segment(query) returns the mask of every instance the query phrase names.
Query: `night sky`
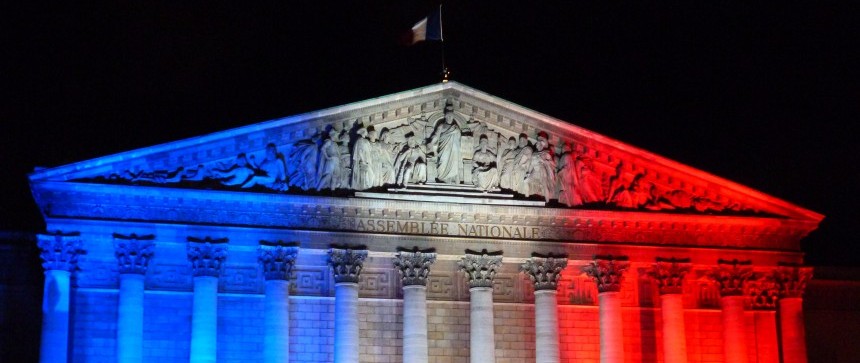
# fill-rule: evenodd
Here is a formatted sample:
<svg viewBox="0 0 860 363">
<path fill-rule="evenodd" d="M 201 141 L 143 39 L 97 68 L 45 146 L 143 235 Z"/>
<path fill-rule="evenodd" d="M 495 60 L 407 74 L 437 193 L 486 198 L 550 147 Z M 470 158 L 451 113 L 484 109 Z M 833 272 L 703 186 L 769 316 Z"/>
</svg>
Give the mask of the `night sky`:
<svg viewBox="0 0 860 363">
<path fill-rule="evenodd" d="M 855 16 L 860 10 L 852 5 L 751 5 L 740 2 L 676 3 L 447 1 L 443 10 L 445 51 L 453 79 L 474 88 L 739 183 L 826 215 L 821 227 L 802 243 L 810 265 L 860 265 L 857 199 L 860 171 L 857 143 L 860 59 L 857 55 Z M 394 93 L 438 82 L 442 59 L 438 42 L 399 47 L 397 38 L 433 8 L 433 1 L 392 1 L 308 2 L 274 1 L 255 3 L 215 1 L 112 1 L 77 4 L 0 4 L 2 54 L 0 67 L 0 146 L 4 192 L 0 200 L 0 229 L 39 231 L 45 227 L 28 190 L 26 174 L 37 166 L 54 166 Z"/>
</svg>

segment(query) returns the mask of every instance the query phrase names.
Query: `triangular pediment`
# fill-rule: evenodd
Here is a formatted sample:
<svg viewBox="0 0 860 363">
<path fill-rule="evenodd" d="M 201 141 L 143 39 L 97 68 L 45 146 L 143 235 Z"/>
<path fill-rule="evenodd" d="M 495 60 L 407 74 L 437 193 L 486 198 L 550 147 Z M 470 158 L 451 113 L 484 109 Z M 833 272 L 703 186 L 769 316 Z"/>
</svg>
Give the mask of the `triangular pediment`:
<svg viewBox="0 0 860 363">
<path fill-rule="evenodd" d="M 282 118 L 202 136 L 149 147 L 34 172 L 30 175 L 31 183 L 58 182 L 131 185 L 208 190 L 265 192 L 287 194 L 363 197 L 460 202 L 470 200 L 479 204 L 507 203 L 563 208 L 597 209 L 740 216 L 757 215 L 819 222 L 821 215 L 757 191 L 454 82 L 449 82 L 304 114 Z M 446 122 L 446 104 L 450 107 L 452 118 Z M 527 142 L 517 146 L 523 134 Z"/>
</svg>

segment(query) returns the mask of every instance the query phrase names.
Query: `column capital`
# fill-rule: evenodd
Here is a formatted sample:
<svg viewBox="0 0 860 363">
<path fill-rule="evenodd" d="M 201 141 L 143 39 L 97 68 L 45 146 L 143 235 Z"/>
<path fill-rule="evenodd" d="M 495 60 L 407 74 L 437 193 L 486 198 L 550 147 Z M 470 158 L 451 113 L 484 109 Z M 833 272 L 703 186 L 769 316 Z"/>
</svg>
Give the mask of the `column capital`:
<svg viewBox="0 0 860 363">
<path fill-rule="evenodd" d="M 40 256 L 43 262 L 42 265 L 45 270 L 60 270 L 72 272 L 76 267 L 78 255 L 84 253 L 79 232 L 72 232 L 66 233 L 59 231 L 51 233 L 37 234 L 37 246 L 41 249 Z"/>
<path fill-rule="evenodd" d="M 436 260 L 437 256 L 434 249 L 420 250 L 417 246 L 410 250 L 398 247 L 393 260 L 393 265 L 400 273 L 402 281 L 402 286 L 426 286 L 426 282 L 430 272 L 430 267 Z"/>
<path fill-rule="evenodd" d="M 546 290 L 557 290 L 558 281 L 562 270 L 567 266 L 568 261 L 567 256 L 554 256 L 553 254 L 545 255 L 534 253 L 529 259 L 526 259 L 524 263 L 520 265 L 520 271 L 526 273 L 530 279 L 534 284 L 535 291 Z"/>
<path fill-rule="evenodd" d="M 202 239 L 193 237 L 187 237 L 187 250 L 188 258 L 192 265 L 192 272 L 194 277 L 205 276 L 219 277 L 223 267 L 224 262 L 227 257 L 227 238 L 213 239 L 208 236 Z"/>
<path fill-rule="evenodd" d="M 691 262 L 690 258 L 662 258 L 658 257 L 655 264 L 653 264 L 651 269 L 647 271 L 647 275 L 653 279 L 657 284 L 660 295 L 671 294 L 681 294 L 683 291 L 683 281 L 686 275 L 691 269 Z"/>
<path fill-rule="evenodd" d="M 358 283 L 360 274 L 363 267 L 363 263 L 368 256 L 368 252 L 364 246 L 334 246 L 328 250 L 328 263 L 331 267 L 333 272 L 335 283 L 349 282 L 350 283 Z"/>
<path fill-rule="evenodd" d="M 808 282 L 813 276 L 813 267 L 805 267 L 798 264 L 783 263 L 779 263 L 777 268 L 772 273 L 773 278 L 778 287 L 780 298 L 801 298 Z"/>
<path fill-rule="evenodd" d="M 265 280 L 289 280 L 293 268 L 299 251 L 298 243 L 287 243 L 279 240 L 273 242 L 261 240 L 258 250 L 258 261 L 261 265 L 263 270 Z"/>
<path fill-rule="evenodd" d="M 629 267 L 629 258 L 626 256 L 600 255 L 595 255 L 593 260 L 587 265 L 582 267 L 582 271 L 587 275 L 595 280 L 599 293 L 608 292 L 616 292 L 620 291 L 623 274 Z"/>
<path fill-rule="evenodd" d="M 709 277 L 719 284 L 721 297 L 734 296 L 742 296 L 745 283 L 755 277 L 753 272 L 751 260 L 741 261 L 736 259 L 730 260 L 718 259 L 718 265 L 709 273 Z"/>
<path fill-rule="evenodd" d="M 501 265 L 502 261 L 502 251 L 489 252 L 485 249 L 479 252 L 466 249 L 465 254 L 458 262 L 459 270 L 464 272 L 468 280 L 468 284 L 470 288 L 479 287 L 488 287 L 492 288 L 494 277 Z"/>
<path fill-rule="evenodd" d="M 776 304 L 779 294 L 779 288 L 772 276 L 761 276 L 748 284 L 751 307 L 755 310 L 776 310 Z"/>
<path fill-rule="evenodd" d="M 154 254 L 154 243 L 155 235 L 138 235 L 133 233 L 130 235 L 125 235 L 117 233 L 113 233 L 113 239 L 115 254 L 118 264 L 118 272 L 121 274 L 145 274 L 148 267 L 148 264 Z"/>
</svg>

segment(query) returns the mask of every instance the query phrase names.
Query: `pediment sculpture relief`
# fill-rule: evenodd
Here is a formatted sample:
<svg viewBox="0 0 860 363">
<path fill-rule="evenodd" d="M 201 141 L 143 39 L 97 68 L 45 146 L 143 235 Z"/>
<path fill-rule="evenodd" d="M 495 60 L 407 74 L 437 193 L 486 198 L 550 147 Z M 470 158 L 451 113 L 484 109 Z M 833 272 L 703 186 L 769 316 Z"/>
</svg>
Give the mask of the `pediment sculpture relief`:
<svg viewBox="0 0 860 363">
<path fill-rule="evenodd" d="M 484 192 L 514 192 L 521 198 L 541 199 L 556 206 L 646 210 L 686 210 L 702 212 L 745 212 L 740 205 L 718 201 L 654 182 L 645 174 L 625 171 L 623 162 L 599 160 L 586 152 L 586 147 L 572 140 L 558 139 L 554 146 L 548 132 L 540 131 L 533 136 L 515 133 L 457 113 L 449 100 L 442 111 L 374 125 L 351 121 L 332 123 L 308 138 L 285 145 L 267 144 L 262 152 L 242 152 L 231 160 L 161 171 L 128 170 L 103 177 L 98 180 L 121 183 L 190 186 L 201 184 L 211 188 L 240 190 L 251 189 L 279 192 L 314 193 L 329 193 L 333 191 L 359 191 L 392 188 L 407 188 L 411 185 L 431 183 L 471 185 Z"/>
</svg>

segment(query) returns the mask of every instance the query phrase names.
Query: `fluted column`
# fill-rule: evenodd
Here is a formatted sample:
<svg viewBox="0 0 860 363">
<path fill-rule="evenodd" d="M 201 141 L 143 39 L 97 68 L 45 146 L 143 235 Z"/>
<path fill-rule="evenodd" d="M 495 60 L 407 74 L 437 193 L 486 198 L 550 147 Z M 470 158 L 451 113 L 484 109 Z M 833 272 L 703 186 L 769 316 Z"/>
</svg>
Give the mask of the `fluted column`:
<svg viewBox="0 0 860 363">
<path fill-rule="evenodd" d="M 724 351 L 724 361 L 728 363 L 748 363 L 744 307 L 745 298 L 743 294 L 746 282 L 754 277 L 753 271 L 751 267 L 751 261 L 738 261 L 737 259 L 729 261 L 720 259 L 717 267 L 709 274 L 719 285 L 722 316 Z"/>
<path fill-rule="evenodd" d="M 227 238 L 215 239 L 208 237 L 201 239 L 188 237 L 187 254 L 192 266 L 193 280 L 194 284 L 191 341 L 190 363 L 211 363 L 216 362 L 217 350 L 217 303 L 218 281 L 225 260 L 227 256 Z"/>
<path fill-rule="evenodd" d="M 299 249 L 296 244 L 290 244 L 279 241 L 275 242 L 261 241 L 258 251 L 258 260 L 261 265 L 265 279 L 264 324 L 264 362 L 271 363 L 289 363 L 289 329 L 290 323 L 289 306 L 289 293 L 290 277 Z"/>
<path fill-rule="evenodd" d="M 118 263 L 119 281 L 119 288 L 117 324 L 117 358 L 119 362 L 143 362 L 143 348 L 144 298 L 144 283 L 146 270 L 154 252 L 154 235 L 139 236 L 135 234 L 125 235 L 113 233 L 115 256 Z"/>
<path fill-rule="evenodd" d="M 428 341 L 427 318 L 426 289 L 426 282 L 430 272 L 430 266 L 436 261 L 436 254 L 433 249 L 425 250 L 420 250 L 416 247 L 412 250 L 399 249 L 393 260 L 394 265 L 400 273 L 403 291 L 403 363 L 428 363 Z"/>
<path fill-rule="evenodd" d="M 779 289 L 779 316 L 782 341 L 781 345 L 784 363 L 807 363 L 805 330 L 802 307 L 802 296 L 808 282 L 812 277 L 812 267 L 803 267 L 793 264 L 781 264 L 774 272 L 774 279 Z"/>
<path fill-rule="evenodd" d="M 536 363 L 560 363 L 559 337 L 557 301 L 557 287 L 561 272 L 567 265 L 567 258 L 563 256 L 543 255 L 535 253 L 520 266 L 520 270 L 526 273 L 534 285 L 535 302 Z"/>
<path fill-rule="evenodd" d="M 62 233 L 58 231 L 56 234 L 39 234 L 37 242 L 41 251 L 40 255 L 45 274 L 42 308 L 42 324 L 40 362 L 45 363 L 68 363 L 69 337 L 70 281 L 71 272 L 76 268 L 78 254 L 83 253 L 82 244 L 79 233 Z"/>
<path fill-rule="evenodd" d="M 778 297 L 778 288 L 772 276 L 765 275 L 749 282 L 748 289 L 751 306 L 755 313 L 755 325 L 756 359 L 756 363 L 776 363 L 780 362 L 776 318 L 776 305 Z"/>
<path fill-rule="evenodd" d="M 595 280 L 598 289 L 600 338 L 600 363 L 624 363 L 623 329 L 622 322 L 621 302 L 619 294 L 624 273 L 629 267 L 628 256 L 597 255 L 591 263 L 582 269 L 587 275 Z"/>
<path fill-rule="evenodd" d="M 658 258 L 648 274 L 656 282 L 660 294 L 663 331 L 663 346 L 665 363 L 687 363 L 687 358 L 683 298 L 683 280 L 691 268 L 690 258 L 680 259 L 672 258 L 668 259 Z"/>
<path fill-rule="evenodd" d="M 470 295 L 470 363 L 495 363 L 494 323 L 493 314 L 493 283 L 494 277 L 502 262 L 502 251 L 489 252 L 485 249 L 480 252 L 471 251 L 467 249 L 465 254 L 458 263 L 459 268 L 464 272 L 468 280 Z"/>
<path fill-rule="evenodd" d="M 368 254 L 361 246 L 356 248 L 330 248 L 328 262 L 332 269 L 335 283 L 335 334 L 334 363 L 359 363 L 359 338 L 358 307 L 359 277 L 365 260 Z"/>
</svg>

